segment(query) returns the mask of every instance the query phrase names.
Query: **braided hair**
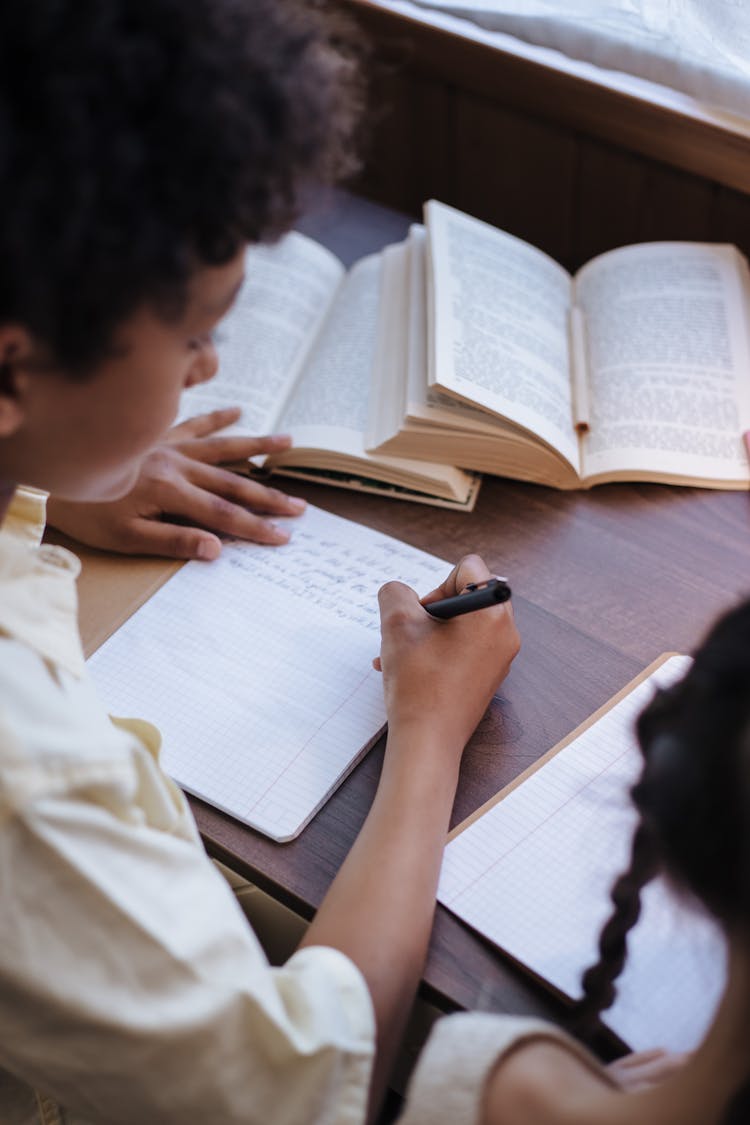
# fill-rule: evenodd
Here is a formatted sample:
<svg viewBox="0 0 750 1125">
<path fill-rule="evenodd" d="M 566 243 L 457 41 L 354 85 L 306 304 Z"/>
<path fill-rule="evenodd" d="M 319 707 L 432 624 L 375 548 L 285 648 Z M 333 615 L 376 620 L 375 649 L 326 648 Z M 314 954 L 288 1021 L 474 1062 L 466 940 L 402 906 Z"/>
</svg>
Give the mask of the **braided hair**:
<svg viewBox="0 0 750 1125">
<path fill-rule="evenodd" d="M 657 872 L 658 866 L 651 833 L 642 821 L 633 835 L 629 867 L 615 882 L 610 895 L 614 909 L 601 931 L 598 943 L 599 960 L 585 971 L 582 978 L 583 997 L 576 1010 L 574 1021 L 578 1034 L 589 1035 L 595 1030 L 601 1012 L 612 1006 L 616 996 L 615 984 L 625 964 L 628 934 L 637 922 L 641 912 L 641 891 Z"/>
<path fill-rule="evenodd" d="M 661 869 L 676 886 L 708 910 L 728 934 L 750 922 L 750 621 L 750 600 L 727 614 L 716 624 L 698 650 L 691 668 L 679 683 L 658 692 L 637 720 L 637 735 L 644 759 L 642 774 L 631 795 L 641 817 L 633 839 L 629 869 L 616 880 L 611 895 L 614 908 L 599 938 L 599 960 L 582 977 L 583 996 L 575 1016 L 577 1029 L 585 1035 L 593 1030 L 600 1013 L 614 1003 L 616 982 L 625 962 L 628 934 L 639 918 L 642 889 Z M 726 1122 L 750 1120 L 750 1082 L 737 1095 Z"/>
</svg>

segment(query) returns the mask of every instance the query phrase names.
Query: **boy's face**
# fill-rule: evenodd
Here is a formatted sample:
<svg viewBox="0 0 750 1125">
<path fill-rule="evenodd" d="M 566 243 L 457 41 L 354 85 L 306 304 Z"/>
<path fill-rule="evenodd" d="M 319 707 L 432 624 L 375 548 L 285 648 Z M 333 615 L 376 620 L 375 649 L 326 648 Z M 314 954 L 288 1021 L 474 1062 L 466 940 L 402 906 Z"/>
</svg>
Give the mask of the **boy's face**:
<svg viewBox="0 0 750 1125">
<path fill-rule="evenodd" d="M 0 479 L 34 485 L 63 498 L 89 501 L 115 499 L 128 493 L 135 483 L 144 457 L 168 429 L 176 415 L 180 394 L 185 388 L 212 377 L 218 364 L 209 335 L 230 307 L 243 281 L 244 249 L 225 266 L 201 268 L 192 279 L 186 311 L 179 321 L 166 322 L 145 307 L 123 324 L 116 337 L 117 356 L 106 360 L 84 381 L 70 381 L 61 372 L 18 369 L 15 376 L 14 407 L 18 424 L 0 434 Z"/>
</svg>

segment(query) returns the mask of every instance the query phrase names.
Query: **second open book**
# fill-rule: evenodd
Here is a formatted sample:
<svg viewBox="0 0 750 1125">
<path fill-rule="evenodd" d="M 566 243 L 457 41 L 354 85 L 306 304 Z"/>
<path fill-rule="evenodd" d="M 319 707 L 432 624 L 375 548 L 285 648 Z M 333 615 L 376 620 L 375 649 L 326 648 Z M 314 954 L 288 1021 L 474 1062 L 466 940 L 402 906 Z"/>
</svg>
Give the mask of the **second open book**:
<svg viewBox="0 0 750 1125">
<path fill-rule="evenodd" d="M 741 435 L 750 425 L 750 346 L 747 262 L 733 245 L 668 242 L 627 246 L 592 259 L 573 276 L 545 254 L 526 243 L 444 205 L 430 201 L 425 207 L 425 229 L 415 228 L 407 244 L 385 251 L 382 338 L 409 341 L 399 356 L 393 343 L 390 362 L 377 374 L 382 388 L 373 395 L 367 444 L 381 453 L 441 459 L 472 468 L 567 489 L 616 480 L 644 480 L 725 488 L 748 488 L 750 473 Z"/>
<path fill-rule="evenodd" d="M 541 250 L 434 200 L 425 207 L 425 227 L 414 227 L 407 241 L 356 263 L 349 272 L 319 244 L 294 232 L 276 246 L 249 251 L 246 287 L 219 336 L 220 373 L 212 382 L 186 392 L 183 413 L 234 403 L 245 405 L 242 428 L 249 433 L 290 430 L 296 448 L 269 460 L 275 468 L 354 487 L 391 488 L 395 494 L 469 508 L 476 494 L 476 478 L 454 466 L 572 489 L 612 480 L 648 480 L 723 488 L 748 488 L 750 473 L 741 434 L 750 427 L 750 341 L 746 261 L 733 246 L 674 242 L 628 246 L 594 258 L 573 277 Z"/>
</svg>

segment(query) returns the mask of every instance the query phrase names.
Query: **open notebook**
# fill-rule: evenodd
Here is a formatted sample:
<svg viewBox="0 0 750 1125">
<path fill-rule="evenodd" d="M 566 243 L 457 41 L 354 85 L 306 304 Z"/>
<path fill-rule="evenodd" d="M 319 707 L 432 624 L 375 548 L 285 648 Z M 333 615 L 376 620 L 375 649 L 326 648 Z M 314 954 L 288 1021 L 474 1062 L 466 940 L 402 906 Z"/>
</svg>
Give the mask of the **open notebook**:
<svg viewBox="0 0 750 1125">
<path fill-rule="evenodd" d="M 90 671 L 111 714 L 144 717 L 156 724 L 163 735 L 162 766 L 182 787 L 280 842 L 297 835 L 383 731 L 385 720 L 381 678 L 371 667 L 380 645 L 377 590 L 386 580 L 401 579 L 424 595 L 447 576 L 449 564 L 399 541 L 310 506 L 302 517 L 289 523 L 294 532 L 289 544 L 272 548 L 241 542 L 228 542 L 217 562 L 188 562 L 89 658 Z"/>
<path fill-rule="evenodd" d="M 675 656 L 655 664 L 530 770 L 456 829 L 445 852 L 438 895 L 441 902 L 554 990 L 570 998 L 579 998 L 581 972 L 595 960 L 599 930 L 610 913 L 609 891 L 616 876 L 627 867 L 635 814 L 628 795 L 640 772 L 641 759 L 633 731 L 633 720 L 652 696 L 654 685 L 664 686 L 685 671 L 689 657 Z M 678 1052 L 696 1047 L 711 1020 L 726 977 L 726 952 L 723 938 L 710 920 L 678 901 L 663 880 L 655 880 L 644 892 L 642 916 L 629 936 L 629 954 L 614 1006 L 603 1016 L 605 1024 L 633 1049 L 663 1046 Z"/>
</svg>

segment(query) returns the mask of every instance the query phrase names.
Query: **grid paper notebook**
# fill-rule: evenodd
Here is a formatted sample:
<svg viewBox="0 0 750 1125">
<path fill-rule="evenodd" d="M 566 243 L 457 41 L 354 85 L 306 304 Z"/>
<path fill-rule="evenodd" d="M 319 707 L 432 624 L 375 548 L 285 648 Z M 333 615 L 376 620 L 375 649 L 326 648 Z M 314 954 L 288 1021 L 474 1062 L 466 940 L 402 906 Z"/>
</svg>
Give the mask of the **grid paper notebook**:
<svg viewBox="0 0 750 1125">
<path fill-rule="evenodd" d="M 683 673 L 690 658 L 678 656 L 664 662 L 590 725 L 585 724 L 519 783 L 500 794 L 454 832 L 445 854 L 437 897 L 449 909 L 558 992 L 570 998 L 579 998 L 581 972 L 596 960 L 597 936 L 610 911 L 609 891 L 616 877 L 627 867 L 632 834 L 637 818 L 628 795 L 640 772 L 641 758 L 633 731 L 634 719 L 653 694 L 654 685 L 665 686 Z M 661 879 L 646 887 L 641 918 L 629 936 L 627 965 L 618 982 L 618 998 L 602 1019 L 633 1050 L 661 1046 L 678 1052 L 696 1047 L 712 1019 L 726 976 L 726 951 L 723 937 L 711 921 L 679 902 Z"/>
<path fill-rule="evenodd" d="M 225 544 L 220 558 L 212 563 L 188 562 L 135 613 L 89 660 L 89 670 L 109 711 L 114 715 L 144 717 L 158 726 L 163 738 L 161 765 L 183 788 L 276 840 L 288 841 L 299 833 L 382 732 L 385 722 L 381 677 L 370 664 L 380 648 L 377 590 L 387 580 L 400 579 L 424 595 L 448 575 L 449 564 L 392 538 L 310 506 L 300 518 L 289 522 L 293 539 L 286 545 L 271 548 L 234 540 Z"/>
</svg>

